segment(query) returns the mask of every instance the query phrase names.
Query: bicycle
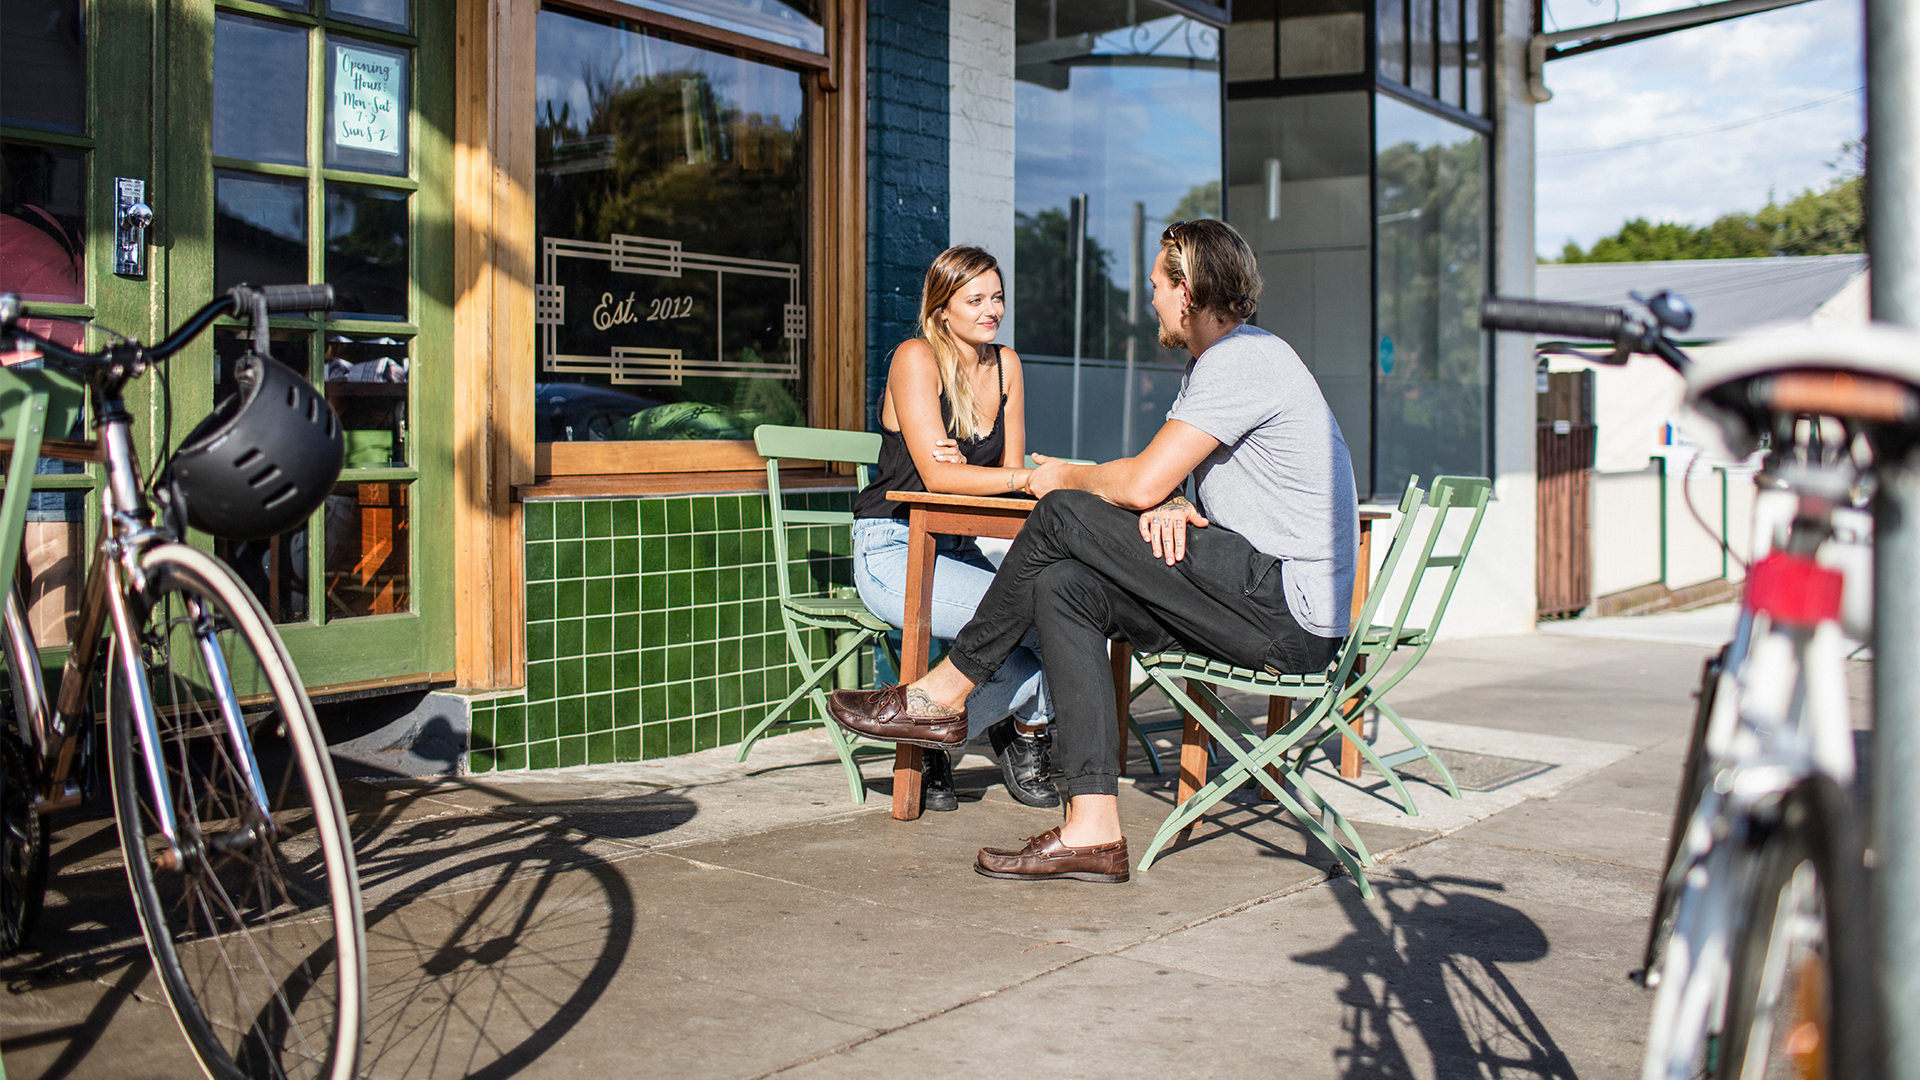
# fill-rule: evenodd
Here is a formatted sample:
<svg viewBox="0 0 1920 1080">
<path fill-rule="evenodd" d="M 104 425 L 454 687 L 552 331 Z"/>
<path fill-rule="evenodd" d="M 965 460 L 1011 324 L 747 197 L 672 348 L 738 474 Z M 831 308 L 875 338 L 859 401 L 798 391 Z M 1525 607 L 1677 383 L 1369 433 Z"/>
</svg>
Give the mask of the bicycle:
<svg viewBox="0 0 1920 1080">
<path fill-rule="evenodd" d="M 1868 959 L 1863 811 L 1851 794 L 1855 765 L 1844 672 L 1842 545 L 1835 536 L 1853 526 L 1882 473 L 1896 469 L 1920 428 L 1920 336 L 1883 327 L 1751 339 L 1709 363 L 1695 363 L 1669 336 L 1691 326 L 1692 310 L 1682 297 L 1664 291 L 1639 300 L 1650 317 L 1636 318 L 1623 309 L 1501 298 L 1483 303 L 1482 326 L 1605 343 L 1612 351 L 1597 355 L 1560 341 L 1535 348 L 1620 365 L 1634 352 L 1656 355 L 1686 379 L 1686 406 L 1733 461 L 1761 453 L 1754 548 L 1734 637 L 1704 669 L 1687 759 L 1639 980 L 1656 993 L 1643 1068 L 1644 1080 L 1782 1076 L 1869 1077 L 1878 1073 Z M 1850 597 L 1849 622 L 1871 623 Z"/>
<path fill-rule="evenodd" d="M 45 814 L 81 802 L 96 747 L 95 699 L 104 699 L 107 773 L 126 875 L 146 944 L 170 1007 L 205 1073 L 219 1080 L 263 1077 L 347 1080 L 355 1074 L 366 993 L 364 927 L 355 861 L 337 783 L 310 701 L 284 647 L 255 597 L 223 562 L 183 541 L 186 522 L 212 532 L 275 533 L 303 521 L 330 489 L 342 463 L 339 423 L 304 378 L 265 357 L 268 313 L 331 308 L 331 286 L 239 287 L 202 308 L 154 347 L 117 336 L 99 352 L 80 351 L 28 326 L 18 298 L 0 294 L 0 342 L 28 343 L 44 360 L 45 370 L 5 369 L 0 383 L 43 411 L 48 394 L 87 404 L 104 469 L 98 533 L 56 695 L 50 700 L 18 581 L 8 577 L 0 632 L 8 691 L 0 737 L 5 760 L 0 776 L 0 954 L 14 951 L 33 930 L 47 882 Z M 163 362 L 226 313 L 252 320 L 253 348 L 236 369 L 240 389 L 143 479 L 123 392 L 133 380 L 154 369 L 163 401 L 170 401 Z M 31 418 L 19 422 L 1 520 L 19 526 L 42 431 Z"/>
</svg>

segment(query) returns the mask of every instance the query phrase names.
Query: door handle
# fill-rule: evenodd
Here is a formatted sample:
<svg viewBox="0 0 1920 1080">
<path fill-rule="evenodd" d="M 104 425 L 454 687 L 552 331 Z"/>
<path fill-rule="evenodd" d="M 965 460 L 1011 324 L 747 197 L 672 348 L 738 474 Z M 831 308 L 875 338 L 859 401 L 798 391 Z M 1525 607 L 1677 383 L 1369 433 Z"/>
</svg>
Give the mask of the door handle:
<svg viewBox="0 0 1920 1080">
<path fill-rule="evenodd" d="M 115 206 L 115 274 L 143 278 L 146 273 L 146 253 L 145 232 L 153 223 L 153 211 L 145 201 L 146 181 L 121 177 L 114 180 Z"/>
</svg>

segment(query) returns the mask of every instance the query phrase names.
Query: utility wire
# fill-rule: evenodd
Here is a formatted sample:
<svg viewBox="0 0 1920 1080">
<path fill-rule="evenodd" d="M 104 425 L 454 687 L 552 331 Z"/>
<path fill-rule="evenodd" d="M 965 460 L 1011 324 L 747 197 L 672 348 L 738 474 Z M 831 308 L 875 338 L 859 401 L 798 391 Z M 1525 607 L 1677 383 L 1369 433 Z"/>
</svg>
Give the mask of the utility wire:
<svg viewBox="0 0 1920 1080">
<path fill-rule="evenodd" d="M 1866 88 L 1862 87 L 1779 111 L 1708 128 L 1674 133 L 1605 146 L 1542 151 L 1537 154 L 1538 158 L 1562 157 L 1615 151 L 1652 145 L 1675 140 L 1728 131 L 1819 107 L 1846 98 L 1864 93 Z"/>
</svg>

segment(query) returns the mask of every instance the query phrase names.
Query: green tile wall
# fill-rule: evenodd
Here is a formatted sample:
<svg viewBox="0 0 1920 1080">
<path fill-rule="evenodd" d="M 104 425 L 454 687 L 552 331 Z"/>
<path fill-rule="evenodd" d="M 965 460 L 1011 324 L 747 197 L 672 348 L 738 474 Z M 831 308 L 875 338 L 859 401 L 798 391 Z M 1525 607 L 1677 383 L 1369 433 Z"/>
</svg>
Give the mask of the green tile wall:
<svg viewBox="0 0 1920 1080">
<path fill-rule="evenodd" d="M 530 502 L 525 506 L 528 682 L 524 695 L 506 695 L 474 702 L 469 769 L 476 772 L 641 760 L 733 744 L 800 682 L 779 617 L 772 541 L 765 494 L 720 494 L 631 499 Z M 849 538 L 845 528 L 810 527 L 789 530 L 789 581 L 802 594 L 851 585 Z M 793 508 L 849 510 L 851 491 L 788 495 Z M 826 635 L 814 632 L 810 644 L 818 658 L 829 653 Z"/>
</svg>

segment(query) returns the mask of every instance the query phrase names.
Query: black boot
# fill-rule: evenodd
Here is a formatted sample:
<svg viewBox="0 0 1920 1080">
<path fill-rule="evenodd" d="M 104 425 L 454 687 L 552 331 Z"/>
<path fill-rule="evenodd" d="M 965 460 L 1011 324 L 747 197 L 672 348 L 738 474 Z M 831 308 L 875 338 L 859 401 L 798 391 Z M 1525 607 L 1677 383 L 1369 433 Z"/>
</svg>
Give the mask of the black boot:
<svg viewBox="0 0 1920 1080">
<path fill-rule="evenodd" d="M 953 785 L 951 762 L 945 750 L 923 749 L 922 754 L 922 783 L 921 804 L 923 809 L 929 811 L 952 811 L 958 809 L 958 800 Z"/>
<path fill-rule="evenodd" d="M 993 745 L 999 757 L 1007 790 L 1017 801 L 1030 806 L 1048 808 L 1060 806 L 1060 798 L 1051 779 L 1050 730 L 1037 735 L 1021 733 L 1012 719 L 1008 718 L 988 729 Z"/>
</svg>

